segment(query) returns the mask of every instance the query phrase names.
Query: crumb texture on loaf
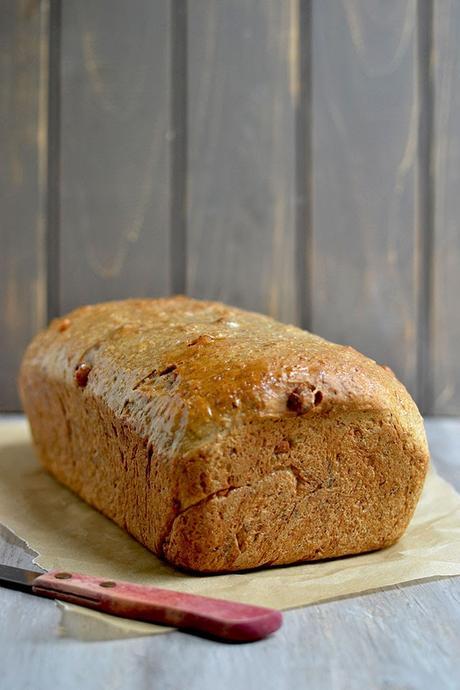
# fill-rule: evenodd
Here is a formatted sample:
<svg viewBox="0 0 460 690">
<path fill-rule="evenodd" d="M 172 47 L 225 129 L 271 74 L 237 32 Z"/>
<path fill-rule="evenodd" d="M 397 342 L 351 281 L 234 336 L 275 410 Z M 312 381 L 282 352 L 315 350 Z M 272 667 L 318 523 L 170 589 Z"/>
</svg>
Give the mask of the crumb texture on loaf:
<svg viewBox="0 0 460 690">
<path fill-rule="evenodd" d="M 33 340 L 24 357 L 20 377 L 20 390 L 41 462 L 61 481 L 159 555 L 181 567 L 204 572 L 220 572 L 351 554 L 380 548 L 396 541 L 406 529 L 420 494 L 429 458 L 421 416 L 410 396 L 391 371 L 349 347 L 337 345 L 295 327 L 281 324 L 271 318 L 220 304 L 180 296 L 153 300 L 135 299 L 82 307 L 57 320 Z"/>
</svg>

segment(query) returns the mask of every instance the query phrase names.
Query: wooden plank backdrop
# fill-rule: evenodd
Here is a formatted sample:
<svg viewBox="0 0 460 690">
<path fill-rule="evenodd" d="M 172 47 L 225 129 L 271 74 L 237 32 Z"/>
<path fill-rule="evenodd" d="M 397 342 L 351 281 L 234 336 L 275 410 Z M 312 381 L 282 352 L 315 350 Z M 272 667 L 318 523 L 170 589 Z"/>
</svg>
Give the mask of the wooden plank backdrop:
<svg viewBox="0 0 460 690">
<path fill-rule="evenodd" d="M 436 104 L 433 147 L 434 197 L 434 231 L 433 260 L 434 286 L 432 344 L 433 387 L 434 411 L 440 414 L 460 414 L 460 186 L 460 4 L 452 0 L 434 4 L 434 33 L 433 72 Z"/>
<path fill-rule="evenodd" d="M 455 351 L 460 338 L 458 192 L 460 179 L 459 54 L 460 11 L 453 0 L 435 4 L 432 0 L 342 0 L 236 1 L 98 0 L 7 0 L 2 6 L 0 26 L 0 156 L 0 207 L 2 211 L 2 251 L 0 255 L 0 404 L 2 411 L 19 409 L 15 388 L 18 362 L 28 338 L 49 318 L 81 303 L 137 295 L 159 295 L 177 291 L 222 300 L 268 313 L 354 346 L 395 369 L 427 413 L 460 413 L 460 366 Z"/>
<path fill-rule="evenodd" d="M 46 256 L 45 217 L 47 168 L 46 163 L 48 9 L 46 3 L 40 5 L 26 1 L 6 0 L 2 3 L 0 23 L 0 201 L 1 221 L 0 280 L 0 409 L 16 409 L 19 404 L 16 388 L 16 374 L 23 348 L 36 330 L 46 323 Z"/>
<path fill-rule="evenodd" d="M 170 79 L 170 21 L 168 0 L 149 2 L 142 0 L 101 2 L 62 0 L 61 47 L 60 205 L 60 310 L 65 311 L 82 303 L 123 297 L 127 295 L 163 294 L 170 291 L 170 249 L 169 240 L 170 186 L 169 123 Z"/>
<path fill-rule="evenodd" d="M 417 142 L 419 105 L 417 87 L 417 24 L 416 3 L 412 0 L 394 3 L 361 1 L 327 2 L 315 0 L 313 4 L 312 149 L 313 190 L 312 198 L 313 255 L 310 259 L 312 270 L 312 329 L 331 340 L 351 344 L 382 363 L 390 364 L 414 394 L 418 393 L 416 375 L 417 331 Z"/>
<path fill-rule="evenodd" d="M 187 288 L 192 295 L 203 298 L 211 296 L 252 309 L 270 313 L 288 321 L 298 321 L 295 269 L 295 128 L 298 33 L 295 3 L 270 0 L 263 2 L 204 0 L 188 4 L 188 75 L 189 79 L 188 126 Z"/>
</svg>

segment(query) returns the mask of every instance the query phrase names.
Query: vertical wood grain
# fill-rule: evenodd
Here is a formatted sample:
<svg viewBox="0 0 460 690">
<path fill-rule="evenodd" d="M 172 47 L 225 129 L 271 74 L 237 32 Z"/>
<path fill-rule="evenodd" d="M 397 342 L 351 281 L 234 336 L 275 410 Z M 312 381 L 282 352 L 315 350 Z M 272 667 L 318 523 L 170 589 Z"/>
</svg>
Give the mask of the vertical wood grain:
<svg viewBox="0 0 460 690">
<path fill-rule="evenodd" d="M 49 18 L 48 57 L 49 61 L 48 80 L 47 157 L 47 198 L 46 213 L 47 239 L 46 243 L 47 263 L 47 313 L 48 321 L 56 317 L 60 311 L 60 274 L 59 257 L 60 239 L 59 235 L 60 227 L 59 217 L 60 207 L 60 118 L 61 96 L 61 20 L 62 0 L 49 0 Z"/>
<path fill-rule="evenodd" d="M 434 124 L 433 156 L 434 186 L 434 247 L 433 266 L 434 288 L 433 295 L 432 361 L 433 375 L 432 379 L 434 412 L 440 414 L 460 414 L 460 191 L 460 4 L 452 0 L 434 4 L 433 28 Z"/>
<path fill-rule="evenodd" d="M 156 296 L 170 291 L 169 217 L 170 207 L 170 4 L 166 0 L 150 1 L 99 0 L 95 2 L 63 0 L 61 48 L 60 209 L 60 255 L 61 311 L 82 303 L 141 295 Z"/>
<path fill-rule="evenodd" d="M 0 257 L 0 331 L 1 335 L 0 398 L 0 410 L 16 410 L 19 406 L 16 385 L 17 372 L 21 356 L 28 341 L 46 320 L 46 267 L 45 244 L 47 75 L 47 39 L 48 5 L 45 0 L 41 2 L 7 0 L 2 3 L 0 27 L 0 171 L 1 246 Z"/>
<path fill-rule="evenodd" d="M 416 393 L 417 336 L 418 212 L 417 192 L 418 166 L 417 9 L 415 0 L 384 2 L 376 0 L 348 0 L 332 3 L 313 0 L 312 90 L 313 98 L 312 159 L 312 184 L 313 246 L 311 291 L 312 297 L 312 328 L 329 339 L 351 344 L 381 362 L 391 366 L 412 392 Z"/>
<path fill-rule="evenodd" d="M 433 165 L 433 112 L 434 100 L 432 68 L 433 16 L 433 4 L 431 0 L 418 0 L 418 81 L 419 103 L 418 160 L 419 165 L 418 176 L 418 216 L 419 230 L 418 234 L 419 274 L 418 297 L 418 335 L 417 390 L 419 405 L 424 415 L 433 414 L 433 373 L 431 359 L 431 343 L 433 308 L 432 292 L 433 284 L 433 273 L 434 181 L 432 173 Z"/>
<path fill-rule="evenodd" d="M 192 296 L 221 299 L 237 305 L 266 312 L 287 321 L 297 320 L 298 314 L 295 285 L 295 115 L 298 90 L 298 9 L 296 0 L 285 2 L 270 0 L 259 2 L 204 0 L 200 2 L 188 2 L 188 123 L 187 287 Z"/>
<path fill-rule="evenodd" d="M 171 271 L 171 288 L 174 293 L 181 294 L 186 293 L 187 253 L 187 214 L 186 210 L 187 194 L 187 120 L 188 102 L 187 73 L 187 3 L 182 0 L 172 0 L 171 5 L 171 142 L 171 204 L 170 227 L 170 245 L 172 253 Z"/>
</svg>

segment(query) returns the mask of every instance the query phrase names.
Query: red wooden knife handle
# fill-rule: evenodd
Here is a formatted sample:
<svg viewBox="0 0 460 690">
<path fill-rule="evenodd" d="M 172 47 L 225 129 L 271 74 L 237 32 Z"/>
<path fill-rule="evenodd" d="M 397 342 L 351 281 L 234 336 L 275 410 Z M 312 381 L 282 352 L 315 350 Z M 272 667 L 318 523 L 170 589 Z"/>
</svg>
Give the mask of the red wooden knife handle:
<svg viewBox="0 0 460 690">
<path fill-rule="evenodd" d="M 35 594 L 73 603 L 125 618 L 134 619 L 181 628 L 232 641 L 254 641 L 265 637 L 279 628 L 282 623 L 282 614 L 277 610 L 158 588 L 119 581 L 108 580 L 80 574 L 51 571 L 35 578 L 33 589 Z"/>
</svg>

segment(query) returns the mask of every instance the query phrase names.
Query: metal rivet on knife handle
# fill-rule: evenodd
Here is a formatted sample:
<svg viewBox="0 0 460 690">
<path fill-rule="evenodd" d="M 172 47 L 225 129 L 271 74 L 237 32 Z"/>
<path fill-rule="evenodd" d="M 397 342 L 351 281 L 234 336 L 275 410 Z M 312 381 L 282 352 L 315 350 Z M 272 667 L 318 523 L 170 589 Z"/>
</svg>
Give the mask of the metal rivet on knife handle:
<svg viewBox="0 0 460 690">
<path fill-rule="evenodd" d="M 73 576 L 69 573 L 65 572 L 60 572 L 55 574 L 54 573 L 54 577 L 58 579 L 71 579 L 72 577 Z"/>
<path fill-rule="evenodd" d="M 111 588 L 116 586 L 116 583 L 112 581 L 104 581 L 99 583 L 99 586 L 107 588 Z"/>
</svg>

